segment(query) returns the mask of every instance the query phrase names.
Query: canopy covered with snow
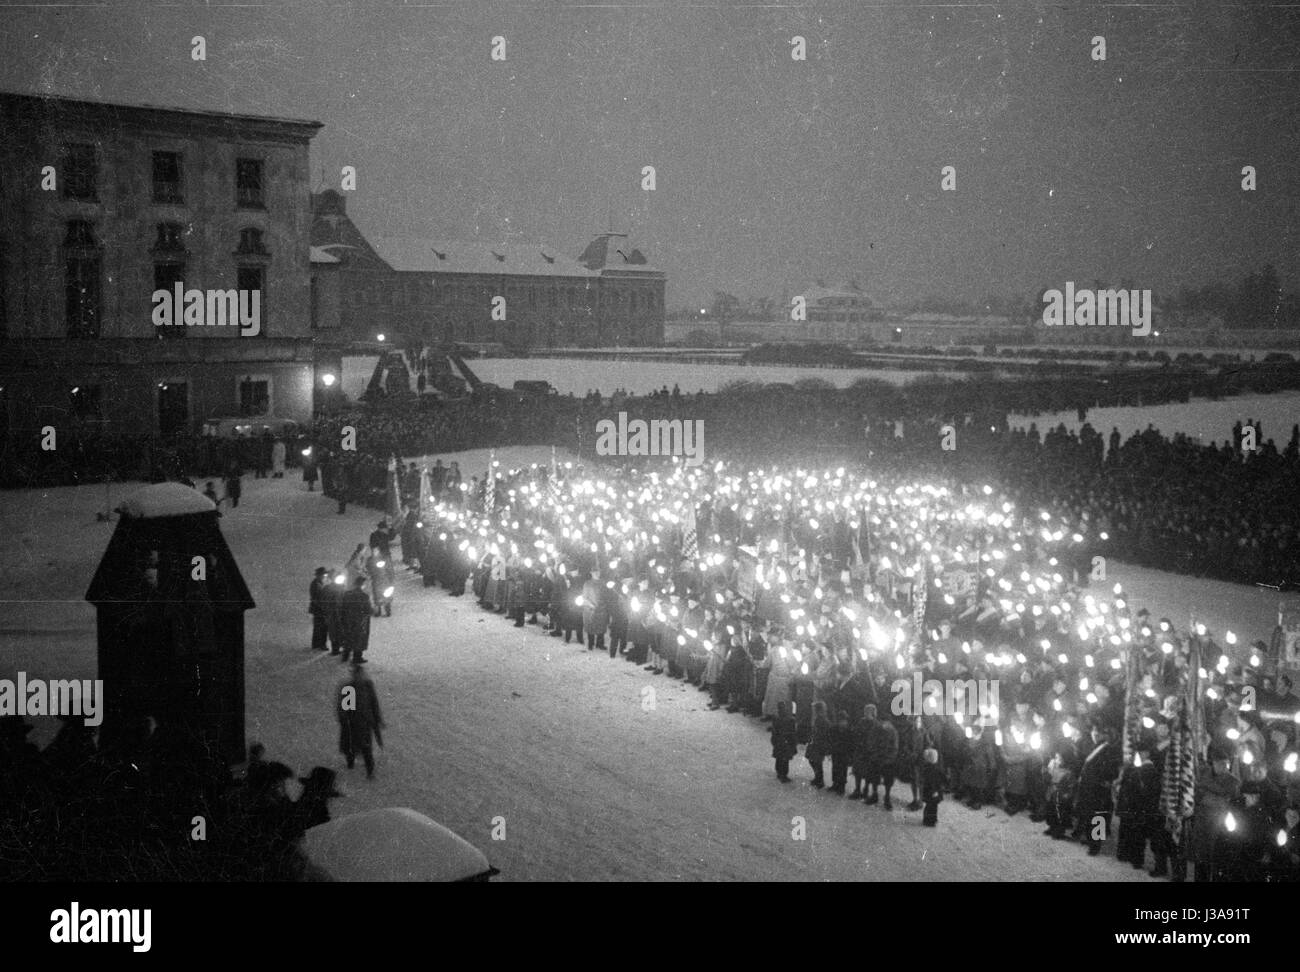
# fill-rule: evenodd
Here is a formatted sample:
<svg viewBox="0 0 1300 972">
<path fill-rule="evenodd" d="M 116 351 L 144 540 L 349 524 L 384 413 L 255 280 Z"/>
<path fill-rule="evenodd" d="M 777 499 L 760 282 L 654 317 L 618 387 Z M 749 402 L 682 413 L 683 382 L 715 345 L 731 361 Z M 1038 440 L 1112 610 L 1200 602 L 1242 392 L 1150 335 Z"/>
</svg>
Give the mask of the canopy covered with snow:
<svg viewBox="0 0 1300 972">
<path fill-rule="evenodd" d="M 308 829 L 303 836 L 301 846 L 314 874 L 327 880 L 357 882 L 451 882 L 489 876 L 495 872 L 482 852 L 452 831 L 410 808 L 383 808 L 349 815 Z"/>
<path fill-rule="evenodd" d="M 193 488 L 177 482 L 165 482 L 144 487 L 129 495 L 121 504 L 118 509 L 123 516 L 144 519 L 191 515 L 216 511 L 217 507 L 211 500 Z"/>
</svg>

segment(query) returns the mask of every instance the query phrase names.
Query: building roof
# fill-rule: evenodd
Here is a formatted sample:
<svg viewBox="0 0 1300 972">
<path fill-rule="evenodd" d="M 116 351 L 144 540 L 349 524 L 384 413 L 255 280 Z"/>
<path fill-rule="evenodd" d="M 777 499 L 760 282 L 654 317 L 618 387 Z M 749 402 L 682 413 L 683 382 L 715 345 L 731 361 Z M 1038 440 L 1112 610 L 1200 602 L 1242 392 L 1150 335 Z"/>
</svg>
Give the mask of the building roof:
<svg viewBox="0 0 1300 972">
<path fill-rule="evenodd" d="M 313 263 L 326 264 L 336 264 L 341 263 L 340 257 L 329 251 L 345 244 L 335 244 L 331 246 L 310 246 L 310 260 Z"/>
<path fill-rule="evenodd" d="M 838 299 L 850 299 L 873 306 L 877 306 L 877 301 L 861 290 L 849 284 L 838 286 L 827 286 L 820 283 L 812 287 L 806 288 L 801 294 L 810 304 L 823 300 Z"/>
<path fill-rule="evenodd" d="M 530 276 L 598 277 L 599 273 L 594 271 L 549 245 L 537 243 L 497 243 L 435 240 L 420 238 L 372 237 L 368 240 L 376 254 L 395 270 L 401 271 Z"/>
<path fill-rule="evenodd" d="M 114 126 L 130 123 L 159 123 L 182 126 L 198 123 L 249 130 L 266 136 L 291 134 L 297 138 L 309 139 L 323 127 L 323 123 L 310 120 L 145 104 L 128 104 L 81 99 L 53 95 L 0 91 L 0 102 L 43 115 L 55 114 L 72 119 L 104 118 Z"/>
<path fill-rule="evenodd" d="M 915 324 L 927 324 L 936 325 L 943 324 L 989 327 L 1004 327 L 1012 324 L 1011 319 L 1005 316 L 985 315 L 974 316 L 970 315 L 955 315 L 936 313 L 919 312 L 906 315 L 900 319 L 902 323 Z"/>
<path fill-rule="evenodd" d="M 607 233 L 599 235 L 587 246 L 579 257 L 580 262 L 593 271 L 624 271 L 638 273 L 661 273 L 658 269 L 649 265 L 648 260 L 640 250 L 632 246 L 626 234 Z"/>
</svg>

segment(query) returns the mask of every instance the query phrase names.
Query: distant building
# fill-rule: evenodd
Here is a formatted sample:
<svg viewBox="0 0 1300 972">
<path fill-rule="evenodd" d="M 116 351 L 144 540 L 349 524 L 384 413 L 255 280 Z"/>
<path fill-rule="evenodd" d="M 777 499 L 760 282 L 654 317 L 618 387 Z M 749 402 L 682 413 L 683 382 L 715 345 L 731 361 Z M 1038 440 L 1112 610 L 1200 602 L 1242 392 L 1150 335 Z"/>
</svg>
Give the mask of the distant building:
<svg viewBox="0 0 1300 972">
<path fill-rule="evenodd" d="M 550 245 L 518 242 L 492 243 L 366 236 L 347 215 L 345 197 L 330 189 L 313 197 L 311 317 L 319 340 L 342 346 L 357 342 L 374 342 L 380 333 L 389 341 L 410 338 L 427 343 L 499 343 L 511 348 L 602 345 L 643 346 L 663 343 L 665 273 L 651 266 L 639 250 L 628 248 L 621 233 L 598 236 L 576 260 Z M 496 298 L 504 298 L 504 320 L 492 319 Z"/>
<path fill-rule="evenodd" d="M 867 295 L 852 281 L 839 286 L 829 287 L 819 282 L 816 286 L 807 288 L 798 295 L 805 297 L 807 308 L 807 320 L 811 323 L 830 323 L 861 324 L 885 319 L 885 312 L 872 298 Z"/>
<path fill-rule="evenodd" d="M 0 431 L 92 425 L 119 432 L 145 433 L 191 431 L 206 418 L 231 415 L 270 415 L 306 421 L 312 412 L 312 361 L 309 301 L 309 143 L 321 126 L 319 122 L 0 93 L 0 424 Z M 181 284 L 183 291 L 258 293 L 258 335 L 241 337 L 238 326 L 155 326 L 152 294 Z M 213 307 L 226 307 L 220 293 Z"/>
</svg>

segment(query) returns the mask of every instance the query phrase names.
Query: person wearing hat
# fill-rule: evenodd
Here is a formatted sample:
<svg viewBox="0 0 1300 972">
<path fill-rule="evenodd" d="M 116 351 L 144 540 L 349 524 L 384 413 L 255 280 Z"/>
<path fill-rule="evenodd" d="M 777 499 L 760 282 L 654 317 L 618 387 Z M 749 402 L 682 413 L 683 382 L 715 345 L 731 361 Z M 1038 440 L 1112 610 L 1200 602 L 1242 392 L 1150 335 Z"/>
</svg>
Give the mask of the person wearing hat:
<svg viewBox="0 0 1300 972">
<path fill-rule="evenodd" d="M 397 535 L 397 530 L 388 526 L 387 518 L 379 520 L 375 530 L 369 535 L 369 546 L 377 552 L 379 558 L 391 563 L 391 544 Z"/>
<path fill-rule="evenodd" d="M 777 714 L 770 728 L 772 747 L 772 755 L 775 761 L 775 769 L 778 780 L 784 783 L 791 782 L 788 774 L 790 761 L 797 752 L 797 730 L 795 720 L 789 713 L 789 702 L 783 701 L 777 704 Z"/>
<path fill-rule="evenodd" d="M 309 587 L 309 614 L 312 620 L 311 650 L 325 651 L 329 631 L 327 597 L 327 590 L 331 583 L 326 567 L 317 567 Z"/>
<path fill-rule="evenodd" d="M 373 778 L 375 765 L 373 750 L 374 740 L 383 746 L 382 731 L 384 726 L 375 686 L 358 661 L 353 661 L 350 673 L 339 686 L 336 696 L 335 706 L 340 728 L 339 747 L 349 769 L 353 769 L 358 753 L 363 757 L 368 780 Z"/>
<path fill-rule="evenodd" d="M 364 588 L 367 579 L 364 574 L 360 574 L 353 579 L 353 588 L 342 595 L 341 614 L 343 634 L 343 648 L 341 661 L 346 662 L 350 659 L 359 664 L 364 662 L 364 653 L 367 649 L 372 615 L 371 602 Z"/>
<path fill-rule="evenodd" d="M 299 833 L 330 820 L 328 801 L 343 795 L 335 786 L 337 776 L 335 771 L 326 767 L 315 766 L 307 777 L 298 778 L 303 790 L 294 805 L 295 830 Z"/>
<path fill-rule="evenodd" d="M 933 827 L 937 826 L 938 805 L 942 801 L 945 776 L 939 765 L 939 753 L 937 749 L 930 747 L 923 750 L 922 755 L 923 760 L 918 771 L 920 776 L 920 796 L 924 807 L 922 821 L 924 826 Z"/>
<path fill-rule="evenodd" d="M 1117 860 L 1130 863 L 1135 869 L 1144 869 L 1147 841 L 1153 837 L 1154 825 L 1161 822 L 1159 808 L 1161 781 L 1158 764 L 1153 757 L 1154 737 L 1144 733 L 1135 744 L 1133 761 L 1122 768 L 1119 778 L 1115 807 L 1118 820 Z"/>
<path fill-rule="evenodd" d="M 1121 755 L 1115 741 L 1116 734 L 1110 725 L 1099 721 L 1094 723 L 1091 732 L 1091 748 L 1083 759 L 1080 768 L 1074 808 L 1075 825 L 1074 837 L 1087 844 L 1089 856 L 1098 856 L 1103 843 L 1109 834 L 1113 804 L 1112 785 L 1118 777 L 1121 766 Z"/>
</svg>

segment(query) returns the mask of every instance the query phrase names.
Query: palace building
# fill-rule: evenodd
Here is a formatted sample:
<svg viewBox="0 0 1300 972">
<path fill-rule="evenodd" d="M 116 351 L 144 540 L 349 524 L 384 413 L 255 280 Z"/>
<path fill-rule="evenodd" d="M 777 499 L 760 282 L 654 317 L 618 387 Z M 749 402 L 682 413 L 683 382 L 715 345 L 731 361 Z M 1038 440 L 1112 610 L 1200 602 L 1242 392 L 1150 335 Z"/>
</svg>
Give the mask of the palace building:
<svg viewBox="0 0 1300 972">
<path fill-rule="evenodd" d="M 207 418 L 239 415 L 310 419 L 313 387 L 311 297 L 309 147 L 320 122 L 0 93 L 0 432 L 89 426 L 124 433 L 192 432 Z M 257 294 L 259 328 L 154 325 L 154 291 L 174 292 L 179 285 L 185 292 Z"/>
<path fill-rule="evenodd" d="M 647 346 L 663 344 L 665 272 L 654 268 L 640 250 L 631 247 L 624 234 L 606 233 L 595 238 L 576 259 L 549 245 L 519 242 L 463 242 L 365 235 L 347 215 L 345 197 L 329 189 L 313 197 L 312 258 L 312 313 L 320 340 L 340 346 L 378 340 L 415 340 L 425 344 L 498 343 L 510 348 L 573 346 Z"/>
</svg>

